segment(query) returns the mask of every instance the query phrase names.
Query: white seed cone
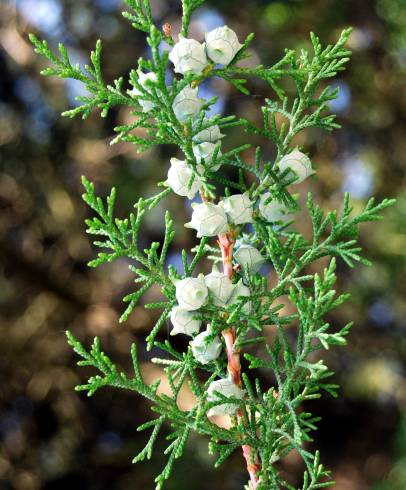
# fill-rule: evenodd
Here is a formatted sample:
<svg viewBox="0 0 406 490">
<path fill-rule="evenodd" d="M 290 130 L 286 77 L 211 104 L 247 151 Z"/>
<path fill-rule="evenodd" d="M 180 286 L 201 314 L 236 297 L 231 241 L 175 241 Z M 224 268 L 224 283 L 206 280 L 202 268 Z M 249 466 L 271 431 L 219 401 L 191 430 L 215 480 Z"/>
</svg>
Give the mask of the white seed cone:
<svg viewBox="0 0 406 490">
<path fill-rule="evenodd" d="M 215 336 L 211 341 L 207 342 L 208 337 L 212 335 L 212 333 L 208 328 L 208 330 L 197 335 L 194 339 L 190 344 L 192 348 L 192 353 L 196 360 L 203 364 L 207 364 L 217 359 L 220 355 L 222 348 L 222 344 L 218 336 Z"/>
<path fill-rule="evenodd" d="M 245 270 L 248 270 L 250 273 L 255 274 L 260 270 L 261 266 L 265 263 L 265 259 L 258 250 L 254 247 L 250 245 L 242 244 L 234 253 L 234 258 L 239 265 Z"/>
<path fill-rule="evenodd" d="M 239 297 L 250 297 L 251 295 L 250 289 L 245 285 L 243 283 L 241 279 L 235 286 L 235 288 L 228 302 L 231 305 L 237 303 Z M 242 311 L 247 314 L 250 314 L 252 310 L 252 305 L 251 301 L 247 301 L 249 302 L 245 302 Z"/>
<path fill-rule="evenodd" d="M 194 39 L 190 39 L 179 36 L 180 38 L 179 42 L 175 44 L 169 55 L 169 58 L 175 66 L 175 72 L 184 75 L 191 74 L 200 75 L 209 63 L 206 55 L 205 46 Z"/>
<path fill-rule="evenodd" d="M 197 232 L 197 237 L 210 236 L 215 236 L 221 233 L 225 233 L 228 229 L 227 218 L 223 209 L 219 206 L 212 203 L 202 203 L 193 206 L 192 220 L 184 225 L 186 227 L 195 229 Z"/>
<path fill-rule="evenodd" d="M 201 274 L 196 278 L 189 277 L 182 280 L 177 280 L 175 284 L 176 288 L 176 297 L 180 307 L 185 310 L 190 311 L 194 311 L 202 307 L 206 302 L 208 295 L 208 290 L 204 279 L 204 275 Z"/>
<path fill-rule="evenodd" d="M 206 51 L 209 58 L 216 63 L 224 65 L 228 65 L 231 62 L 242 46 L 239 42 L 235 32 L 227 26 L 223 26 L 215 29 L 206 34 L 205 38 L 206 40 Z"/>
<path fill-rule="evenodd" d="M 310 159 L 303 153 L 296 149 L 287 155 L 286 155 L 279 161 L 278 166 L 280 171 L 283 172 L 288 169 L 292 171 L 296 175 L 297 179 L 294 183 L 298 184 L 302 182 L 311 175 L 315 173 L 312 167 Z"/>
<path fill-rule="evenodd" d="M 180 122 L 186 122 L 191 119 L 195 117 L 200 111 L 203 105 L 203 99 L 198 97 L 198 88 L 186 87 L 175 97 L 172 107 L 174 111 L 175 115 Z"/>
<path fill-rule="evenodd" d="M 221 133 L 220 127 L 217 125 L 213 125 L 203 130 L 198 133 L 193 137 L 193 141 L 196 143 L 205 143 L 203 142 L 215 143 L 224 137 L 225 135 Z"/>
<path fill-rule="evenodd" d="M 184 309 L 179 306 L 175 306 L 171 311 L 170 317 L 173 327 L 170 333 L 171 335 L 184 334 L 189 336 L 193 336 L 194 334 L 198 333 L 202 322 L 199 320 L 194 318 L 194 313 L 191 312 Z"/>
<path fill-rule="evenodd" d="M 227 378 L 223 378 L 212 382 L 209 386 L 207 392 L 207 400 L 210 402 L 214 402 L 220 400 L 216 393 L 216 392 L 220 393 L 226 397 L 231 397 L 241 399 L 243 399 L 245 395 L 245 390 L 240 388 L 231 380 Z M 231 403 L 223 403 L 214 407 L 209 410 L 208 416 L 218 415 L 216 416 L 225 415 L 234 415 L 238 408 L 238 405 Z"/>
<path fill-rule="evenodd" d="M 149 91 L 148 83 L 152 84 L 157 83 L 157 75 L 152 72 L 145 74 L 141 70 L 137 70 L 138 78 L 138 82 L 145 90 Z M 149 100 L 138 99 L 139 103 L 143 109 L 143 112 L 148 112 L 155 108 L 155 103 Z M 133 89 L 127 91 L 128 94 L 132 96 L 141 96 L 142 94 L 138 88 L 134 87 Z"/>
<path fill-rule="evenodd" d="M 238 194 L 223 199 L 221 203 L 230 221 L 235 224 L 253 223 L 253 204 L 248 195 L 246 194 Z"/>
<path fill-rule="evenodd" d="M 212 165 L 213 160 L 218 144 L 213 143 L 209 142 L 203 142 L 193 146 L 193 152 L 196 159 L 198 163 L 204 162 L 206 166 L 210 167 L 210 170 L 215 172 L 220 169 L 221 164 Z M 217 159 L 222 155 L 221 150 L 217 151 Z"/>
<path fill-rule="evenodd" d="M 201 180 L 196 174 L 189 189 L 189 183 L 193 175 L 193 171 L 189 165 L 184 161 L 173 158 L 170 160 L 171 166 L 168 172 L 168 178 L 165 183 L 178 195 L 187 197 L 191 199 L 195 196 L 202 184 Z"/>
<path fill-rule="evenodd" d="M 268 203 L 267 202 L 271 194 L 267 192 L 262 195 L 259 202 L 259 210 L 261 214 L 265 219 L 267 221 L 271 223 L 280 222 L 284 223 L 291 220 L 289 213 L 289 211 L 285 205 L 279 201 L 273 200 Z"/>
<path fill-rule="evenodd" d="M 225 306 L 233 293 L 235 286 L 227 275 L 213 268 L 213 271 L 209 274 L 205 276 L 205 282 L 208 289 L 212 295 L 213 299 L 215 305 L 220 306 Z"/>
</svg>

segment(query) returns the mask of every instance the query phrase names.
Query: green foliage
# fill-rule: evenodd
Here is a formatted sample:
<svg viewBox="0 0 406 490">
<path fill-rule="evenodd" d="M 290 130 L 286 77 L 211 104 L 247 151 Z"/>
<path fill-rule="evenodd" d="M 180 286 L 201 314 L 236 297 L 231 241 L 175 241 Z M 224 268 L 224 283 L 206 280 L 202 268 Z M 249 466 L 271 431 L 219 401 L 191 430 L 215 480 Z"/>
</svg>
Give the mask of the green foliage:
<svg viewBox="0 0 406 490">
<path fill-rule="evenodd" d="M 201 366 L 194 359 L 189 348 L 186 353 L 178 353 L 167 340 L 164 345 L 158 342 L 155 344 L 175 359 L 158 359 L 154 362 L 166 365 L 165 372 L 172 391 L 172 395 L 158 394 L 158 390 L 161 380 L 159 379 L 150 386 L 145 383 L 140 369 L 136 345 L 132 344 L 131 353 L 135 376 L 131 377 L 119 370 L 109 357 L 100 350 L 100 339 L 95 338 L 90 351 L 86 350 L 78 339 L 68 330 L 67 335 L 68 343 L 81 358 L 78 362 L 78 366 L 91 366 L 98 370 L 101 374 L 89 378 L 87 383 L 76 387 L 76 391 L 86 391 L 90 397 L 99 389 L 106 386 L 134 391 L 152 402 L 152 411 L 159 414 L 158 418 L 141 425 L 138 430 L 153 428 L 149 441 L 143 450 L 135 457 L 134 462 L 142 461 L 151 457 L 153 446 L 160 429 L 165 421 L 170 422 L 173 431 L 167 438 L 172 441 L 165 451 L 169 456 L 167 464 L 162 472 L 156 479 L 157 488 L 162 488 L 164 481 L 168 478 L 175 460 L 180 457 L 184 449 L 190 430 L 195 430 L 199 433 L 209 436 L 213 441 L 221 440 L 233 444 L 238 440 L 238 444 L 244 443 L 253 444 L 252 435 L 244 428 L 226 430 L 208 422 L 208 418 L 200 416 L 207 407 L 215 405 L 214 403 L 207 403 L 202 399 L 203 407 L 197 407 L 188 412 L 180 410 L 177 404 L 180 390 L 185 382 L 189 381 L 194 392 L 201 396 L 207 386 L 200 386 L 197 371 Z"/>
<path fill-rule="evenodd" d="M 150 287 L 159 286 L 163 300 L 143 305 L 161 312 L 146 340 L 148 351 L 154 347 L 162 351 L 162 357 L 152 360 L 161 367 L 171 391 L 169 395 L 158 392 L 160 380 L 148 386 L 143 379 L 135 345 L 130 349 L 135 373 L 132 377 L 120 370 L 101 349 L 97 337 L 89 351 L 68 331 L 68 341 L 80 358 L 79 365 L 92 367 L 100 373 L 76 388 L 92 395 L 100 388 L 109 386 L 133 391 L 150 400 L 155 417 L 137 429 L 151 431 L 148 443 L 134 459 L 134 464 L 152 457 L 155 442 L 164 423 L 170 427 L 167 463 L 156 479 L 156 488 L 161 489 L 184 450 L 191 430 L 208 437 L 210 452 L 217 454 L 216 468 L 240 446 L 251 447 L 251 457 L 260 461 L 258 489 L 294 488 L 282 479 L 275 463 L 296 449 L 306 465 L 301 490 L 322 488 L 332 485 L 329 474 L 320 463 L 319 452 L 311 453 L 305 447 L 319 419 L 301 409 L 303 402 L 320 397 L 323 391 L 337 397 L 338 386 L 328 381 L 332 373 L 319 357 L 319 350 L 345 345 L 351 326 L 332 327 L 326 317 L 349 297 L 345 294 L 339 295 L 334 291 L 336 259 L 342 260 L 352 268 L 355 262 L 367 264 L 357 240 L 359 224 L 380 219 L 380 213 L 395 201 L 387 199 L 377 204 L 372 198 L 360 213 L 353 215 L 348 195 L 344 196 L 342 211 L 333 210 L 325 214 L 309 192 L 306 211 L 312 224 L 312 236 L 305 236 L 292 225 L 270 225 L 255 211 L 252 233 L 242 234 L 242 226 L 235 226 L 232 233 L 255 245 L 273 268 L 272 287 L 265 277 L 239 269 L 234 278 L 244 280 L 250 291 L 249 297 L 240 296 L 231 304 L 219 308 L 210 300 L 195 316 L 211 326 L 214 336 L 236 326 L 234 349 L 242 350 L 250 370 L 266 370 L 274 381 L 267 385 L 256 378 L 258 372 L 242 373 L 242 380 L 246 395 L 243 400 L 218 393 L 216 401 L 208 401 L 207 391 L 212 381 L 228 376 L 226 354 L 204 365 L 196 360 L 190 346 L 183 352 L 176 350 L 169 341 L 160 342 L 159 334 L 176 302 L 175 280 L 192 277 L 200 264 L 222 261 L 218 248 L 206 236 L 195 246 L 191 260 L 183 250 L 183 273 L 179 273 L 166 264 L 167 253 L 175 237 L 174 222 L 167 211 L 165 218 L 165 233 L 162 241 L 141 250 L 139 238 L 144 216 L 172 191 L 168 188 L 148 199 L 140 198 L 127 218 L 115 217 L 116 189 L 104 200 L 96 194 L 93 184 L 83 177 L 84 200 L 95 215 L 86 221 L 88 234 L 95 236 L 94 245 L 102 250 L 88 266 L 96 267 L 123 257 L 128 258 L 137 288 L 123 299 L 128 304 L 119 321 L 126 321 Z M 124 78 L 115 81 L 113 86 L 104 84 L 101 69 L 101 45 L 98 41 L 89 66 L 72 65 L 65 46 L 59 45 L 59 55 L 54 54 L 46 42 L 30 36 L 36 52 L 48 59 L 53 66 L 42 71 L 42 75 L 76 79 L 84 84 L 90 95 L 78 98 L 81 105 L 63 115 L 87 117 L 94 108 L 100 108 L 103 117 L 115 104 L 133 107 L 133 122 L 116 128 L 115 141 L 133 142 L 140 152 L 158 144 L 176 144 L 194 172 L 188 188 L 198 175 L 202 182 L 202 195 L 207 199 L 216 199 L 219 184 L 248 194 L 254 204 L 264 192 L 283 203 L 294 213 L 299 210 L 298 200 L 288 191 L 295 179 L 278 170 L 277 163 L 294 148 L 294 139 L 300 132 L 313 127 L 329 130 L 339 127 L 333 115 L 327 113 L 328 103 L 337 96 L 337 92 L 324 83 L 344 68 L 351 53 L 344 47 L 352 30 L 345 29 L 336 44 L 323 48 L 318 37 L 311 33 L 313 52 L 288 50 L 279 62 L 271 67 L 240 68 L 237 63 L 245 57 L 254 35 L 248 36 L 239 52 L 228 66 L 219 68 L 212 64 L 200 75 L 188 75 L 167 85 L 165 77 L 169 64 L 168 50 L 174 43 L 172 38 L 158 29 L 153 20 L 149 0 L 124 0 L 130 10 L 123 14 L 135 28 L 145 33 L 152 53 L 151 59 L 140 58 L 128 78 L 129 91 L 124 89 Z M 233 116 L 205 118 L 205 112 L 215 101 L 206 101 L 194 122 L 180 123 L 173 110 L 174 99 L 188 85 L 196 86 L 209 77 L 221 77 L 243 93 L 248 93 L 248 79 L 257 77 L 265 81 L 275 93 L 275 100 L 267 99 L 263 108 L 263 128 L 258 128 L 250 121 Z M 235 126 L 267 138 L 276 148 L 276 159 L 263 161 L 261 149 L 257 147 L 255 166 L 245 162 L 241 153 L 251 145 L 243 144 L 222 154 L 216 148 L 211 165 L 228 165 L 238 169 L 237 182 L 207 167 L 203 173 L 193 151 L 193 138 L 200 132 L 217 124 L 222 131 Z M 207 417 L 208 410 L 226 403 L 237 406 L 239 413 L 230 429 L 220 428 Z M 183 0 L 182 35 L 187 36 L 191 16 L 204 0 Z M 189 411 L 179 410 L 178 401 L 183 386 L 188 386 L 196 398 L 196 405 Z M 309 271 L 309 266 L 323 257 L 329 260 L 322 275 Z M 156 83 L 142 85 L 139 80 L 139 70 L 155 73 Z M 293 96 L 284 90 L 284 79 L 293 80 L 296 91 Z M 283 314 L 284 298 L 289 297 L 293 313 Z M 256 182 L 248 187 L 245 177 L 248 171 Z M 266 340 L 269 329 L 274 333 L 272 343 Z M 151 103 L 151 109 L 143 112 L 145 101 Z M 141 138 L 137 128 L 145 130 Z"/>
<path fill-rule="evenodd" d="M 51 62 L 53 67 L 42 70 L 41 74 L 45 76 L 56 76 L 60 78 L 69 78 L 77 80 L 83 83 L 89 94 L 88 96 L 78 96 L 76 99 L 82 103 L 77 108 L 64 112 L 63 115 L 73 117 L 81 114 L 83 119 L 86 119 L 95 107 L 100 108 L 102 117 L 106 117 L 110 108 L 116 105 L 134 105 L 133 100 L 122 92 L 123 79 L 114 80 L 114 86 L 106 85 L 103 80 L 101 68 L 101 51 L 102 47 L 100 39 L 97 41 L 95 50 L 91 52 L 90 58 L 92 65 L 87 65 L 83 68 L 78 64 L 72 65 L 67 49 L 61 42 L 58 46 L 59 57 L 51 50 L 46 40 L 40 41 L 35 35 L 30 34 L 29 38 L 35 47 L 35 52 L 43 56 Z"/>
</svg>

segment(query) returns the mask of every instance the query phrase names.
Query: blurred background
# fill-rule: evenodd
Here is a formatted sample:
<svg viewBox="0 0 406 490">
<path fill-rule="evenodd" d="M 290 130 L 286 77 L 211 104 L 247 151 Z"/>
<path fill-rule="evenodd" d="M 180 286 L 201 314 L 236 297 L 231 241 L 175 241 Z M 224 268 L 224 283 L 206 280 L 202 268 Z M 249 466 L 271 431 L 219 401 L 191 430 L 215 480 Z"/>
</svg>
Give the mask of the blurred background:
<svg viewBox="0 0 406 490">
<path fill-rule="evenodd" d="M 105 490 L 153 489 L 153 478 L 164 464 L 162 437 L 150 464 L 131 465 L 132 458 L 145 442 L 145 434 L 136 432 L 137 425 L 151 417 L 147 404 L 134 394 L 110 390 L 100 391 L 90 400 L 72 389 L 90 373 L 74 365 L 76 360 L 65 341 L 64 330 L 69 328 L 86 343 L 99 334 L 104 348 L 124 369 L 130 369 L 129 346 L 134 341 L 140 345 L 146 379 L 159 378 L 160 370 L 150 364 L 142 343 L 153 322 L 150 312 L 138 307 L 126 325 L 118 325 L 123 295 L 135 288 L 125 260 L 92 271 L 85 265 L 94 255 L 82 222 L 90 213 L 81 200 L 80 175 L 85 174 L 103 195 L 115 184 L 119 190 L 118 215 L 126 215 L 139 197 L 156 193 L 156 182 L 164 178 L 173 149 L 157 148 L 139 156 L 130 144 L 109 145 L 115 126 L 131 118 L 127 110 L 117 109 L 103 121 L 96 112 L 87 121 L 63 119 L 59 113 L 75 104 L 75 96 L 84 93 L 79 83 L 39 77 L 44 62 L 34 55 L 26 37 L 32 31 L 55 45 L 59 40 L 66 43 L 75 62 L 84 63 L 98 36 L 103 39 L 105 79 L 109 82 L 129 72 L 140 55 L 147 55 L 143 35 L 133 30 L 120 13 L 123 8 L 119 0 L 1 0 L 0 9 L 0 488 L 6 490 Z M 361 243 L 374 267 L 351 270 L 340 264 L 338 290 L 350 290 L 353 298 L 329 319 L 336 325 L 355 320 L 349 347 L 329 352 L 326 357 L 342 387 L 340 400 L 325 398 L 306 407 L 323 418 L 313 444 L 321 449 L 323 463 L 333 470 L 338 490 L 406 490 L 406 283 L 404 279 L 406 250 L 405 135 L 406 6 L 403 0 L 343 0 L 241 1 L 211 0 L 192 19 L 193 36 L 202 37 L 204 32 L 227 22 L 241 37 L 255 30 L 250 63 L 274 63 L 286 48 L 308 47 L 308 31 L 319 33 L 323 43 L 336 41 L 341 29 L 351 24 L 355 28 L 349 43 L 354 54 L 348 70 L 335 81 L 341 93 L 332 106 L 344 128 L 331 134 L 310 131 L 297 142 L 304 145 L 318 169 L 318 178 L 300 189 L 311 188 L 324 208 L 338 207 L 343 191 L 349 191 L 357 209 L 372 195 L 398 198 L 398 205 L 386 212 L 384 221 L 362 227 Z M 177 465 L 166 489 L 241 489 L 247 478 L 240 453 L 214 472 L 205 439 L 193 436 L 184 460 Z M 236 113 L 259 121 L 259 107 L 264 97 L 273 95 L 262 82 L 249 82 L 258 97 L 242 96 L 219 80 L 204 86 L 205 97 L 214 92 L 221 94 L 216 110 L 225 114 Z M 174 195 L 146 218 L 143 235 L 146 243 L 161 238 L 164 208 L 169 208 L 178 219 L 178 234 L 170 260 L 177 263 L 180 249 L 193 244 L 193 235 L 181 227 L 189 211 Z M 174 34 L 179 31 L 179 0 L 152 0 L 156 23 L 172 22 Z M 296 486 L 304 469 L 294 453 L 281 466 Z M 241 134 L 234 130 L 226 142 L 230 147 L 240 143 Z"/>
</svg>

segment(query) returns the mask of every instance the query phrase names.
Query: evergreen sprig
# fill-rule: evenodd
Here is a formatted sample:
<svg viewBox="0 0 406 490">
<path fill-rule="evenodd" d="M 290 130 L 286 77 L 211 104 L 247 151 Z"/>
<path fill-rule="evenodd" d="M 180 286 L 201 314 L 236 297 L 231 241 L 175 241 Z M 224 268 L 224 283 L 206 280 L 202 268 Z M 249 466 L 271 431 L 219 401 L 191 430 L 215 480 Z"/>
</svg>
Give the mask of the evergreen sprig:
<svg viewBox="0 0 406 490">
<path fill-rule="evenodd" d="M 51 63 L 41 74 L 82 81 L 90 95 L 78 98 L 80 104 L 63 115 L 87 117 L 97 107 L 104 117 L 114 105 L 131 106 L 133 121 L 115 128 L 114 141 L 133 142 L 140 152 L 159 144 L 177 145 L 185 160 L 172 163 L 174 174 L 160 185 L 166 188 L 150 198 L 139 198 L 126 219 L 115 215 L 116 189 L 105 200 L 96 194 L 94 184 L 83 177 L 84 199 L 94 216 L 86 220 L 87 229 L 100 253 L 88 264 L 93 268 L 125 256 L 134 276 L 135 290 L 123 299 L 128 304 L 119 321 L 125 322 L 150 288 L 158 285 L 163 297 L 142 306 L 159 310 L 159 317 L 146 339 L 147 350 L 155 348 L 163 353 L 151 361 L 161 367 L 170 392 L 159 393 L 160 379 L 149 385 L 143 379 L 135 344 L 130 348 L 134 375 L 123 372 L 102 350 L 97 337 L 89 350 L 68 331 L 68 342 L 80 358 L 79 365 L 93 367 L 98 373 L 76 388 L 91 395 L 106 386 L 134 391 L 150 401 L 154 417 L 137 428 L 151 431 L 147 444 L 132 460 L 136 463 L 152 458 L 155 443 L 163 426 L 170 426 L 165 466 L 154 482 L 160 490 L 184 451 L 191 430 L 209 438 L 209 451 L 217 456 L 215 468 L 222 464 L 237 448 L 242 447 L 250 477 L 249 490 L 294 489 L 281 475 L 277 463 L 295 449 L 306 464 L 301 490 L 311 490 L 333 485 L 329 472 L 321 465 L 319 451 L 311 452 L 308 445 L 319 419 L 302 410 L 303 402 L 318 398 L 325 392 L 337 397 L 338 386 L 329 380 L 333 374 L 325 364 L 319 351 L 346 344 L 352 323 L 337 327 L 328 322 L 329 313 L 350 297 L 334 291 L 336 260 L 341 260 L 351 267 L 357 262 L 368 264 L 358 243 L 359 224 L 381 219 L 381 213 L 395 201 L 388 198 L 377 204 L 372 198 L 361 211 L 354 215 L 348 193 L 344 197 L 341 210 L 323 211 L 309 192 L 306 208 L 312 234 L 300 233 L 294 224 L 301 202 L 291 190 L 300 176 L 308 177 L 312 168 L 310 160 L 293 144 L 298 133 L 313 127 L 330 131 L 339 127 L 327 104 L 337 96 L 337 90 L 325 84 L 349 62 L 350 53 L 345 46 L 352 29 L 345 29 L 336 44 L 323 47 L 317 35 L 310 33 L 312 52 L 287 50 L 279 62 L 270 67 L 241 68 L 237 63 L 246 57 L 254 36 L 250 34 L 241 45 L 226 27 L 216 33 L 215 40 L 227 39 L 225 52 L 215 46 L 222 56 L 234 45 L 232 56 L 221 66 L 210 58 L 210 35 L 204 48 L 190 42 L 183 62 L 192 63 L 192 69 L 182 68 L 170 53 L 178 47 L 168 23 L 161 30 L 155 25 L 149 0 L 124 0 L 129 10 L 123 13 L 135 29 L 142 31 L 151 50 L 151 59 L 140 58 L 127 77 L 106 85 L 101 70 L 101 41 L 90 55 L 91 65 L 73 65 L 66 47 L 60 44 L 56 55 L 47 42 L 30 35 L 35 51 Z M 175 237 L 174 222 L 168 211 L 165 216 L 165 232 L 161 242 L 152 242 L 146 249 L 139 238 L 144 216 L 172 192 L 189 197 L 199 188 L 202 207 L 207 206 L 209 226 L 202 220 L 190 225 L 201 231 L 201 238 L 191 252 L 182 251 L 183 272 L 167 264 L 167 253 Z M 253 76 L 264 80 L 276 95 L 262 106 L 263 128 L 235 115 L 205 117 L 215 100 L 201 101 L 193 97 L 200 84 L 211 77 L 221 77 L 243 93 L 249 93 L 248 82 Z M 261 148 L 256 148 L 254 166 L 244 160 L 243 153 L 252 146 L 247 142 L 221 153 L 221 134 L 232 126 L 267 138 L 275 146 L 275 159 L 264 161 Z M 205 288 L 189 294 L 179 287 L 196 280 L 197 267 L 205 268 L 208 262 L 224 265 L 221 289 L 209 288 L 206 301 L 199 300 Z M 272 281 L 237 260 L 236 253 L 242 250 L 246 243 L 271 267 Z M 159 333 L 170 317 L 174 326 L 194 338 L 185 351 L 178 350 Z M 251 230 L 244 232 L 245 221 L 236 222 L 225 201 L 234 197 L 251 204 L 238 212 L 250 214 Z M 186 39 L 192 14 L 205 0 L 182 0 L 181 35 Z M 183 387 L 188 387 L 197 401 L 190 411 L 179 410 L 179 398 Z M 184 118 L 176 104 L 188 89 L 187 111 L 193 103 L 194 114 Z M 231 414 L 231 426 L 227 429 L 219 427 L 210 414 Z M 324 257 L 329 262 L 322 274 L 316 273 L 308 267 Z M 176 320 L 177 304 L 183 302 L 193 308 L 180 308 L 188 320 L 186 325 Z M 224 165 L 238 169 L 238 180 L 232 180 L 219 170 Z M 167 74 L 174 62 L 182 75 L 167 83 Z M 293 96 L 285 90 L 285 78 L 292 79 L 296 90 Z M 203 341 L 196 335 L 201 322 L 208 325 Z M 241 372 L 240 351 L 248 363 L 248 372 Z M 292 158 L 304 168 L 282 165 Z M 220 187 L 226 187 L 225 196 L 217 205 Z M 227 215 L 227 232 L 217 223 Z M 291 305 L 290 314 L 283 313 L 287 297 Z M 276 204 L 281 215 L 269 210 Z M 202 149 L 197 143 L 205 136 Z M 218 244 L 210 239 L 217 234 Z"/>
</svg>

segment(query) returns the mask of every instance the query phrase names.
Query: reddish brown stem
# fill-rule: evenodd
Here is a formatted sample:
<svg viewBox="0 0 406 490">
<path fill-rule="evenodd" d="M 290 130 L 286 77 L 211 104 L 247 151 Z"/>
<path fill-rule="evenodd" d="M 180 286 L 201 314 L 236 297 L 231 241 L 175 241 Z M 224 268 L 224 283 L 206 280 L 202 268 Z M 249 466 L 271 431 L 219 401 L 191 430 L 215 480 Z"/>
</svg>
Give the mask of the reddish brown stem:
<svg viewBox="0 0 406 490">
<path fill-rule="evenodd" d="M 234 272 L 232 264 L 232 256 L 233 252 L 234 240 L 230 233 L 228 234 L 222 234 L 218 235 L 218 242 L 221 252 L 222 256 L 223 268 L 224 273 L 231 279 L 233 276 Z"/>
<path fill-rule="evenodd" d="M 222 332 L 223 337 L 225 341 L 228 361 L 228 371 L 232 378 L 234 383 L 235 384 L 240 387 L 241 385 L 241 372 L 240 355 L 238 350 L 234 349 L 235 338 L 236 336 L 236 331 L 235 327 L 231 327 L 231 328 Z"/>
<path fill-rule="evenodd" d="M 241 378 L 241 369 L 240 354 L 239 350 L 235 348 L 236 334 L 236 328 L 232 327 L 223 331 L 222 334 L 225 341 L 228 363 L 227 367 L 230 375 L 237 386 L 241 387 L 242 383 Z M 222 254 L 223 272 L 231 279 L 234 273 L 232 262 L 232 258 L 234 242 L 234 235 L 231 233 L 218 235 L 218 243 Z M 260 468 L 257 453 L 252 459 L 252 448 L 247 445 L 242 445 L 242 450 L 247 466 L 247 470 L 249 474 L 252 488 L 256 490 L 259 482 L 258 475 Z M 244 419 L 242 411 L 238 410 L 237 415 L 239 421 Z"/>
<path fill-rule="evenodd" d="M 254 456 L 254 463 L 251 463 L 251 451 L 252 451 L 251 447 L 247 445 L 242 446 L 243 455 L 246 461 L 247 465 L 247 470 L 250 476 L 251 485 L 254 490 L 256 490 L 259 483 L 257 474 L 260 469 L 260 465 L 256 454 Z"/>
</svg>

